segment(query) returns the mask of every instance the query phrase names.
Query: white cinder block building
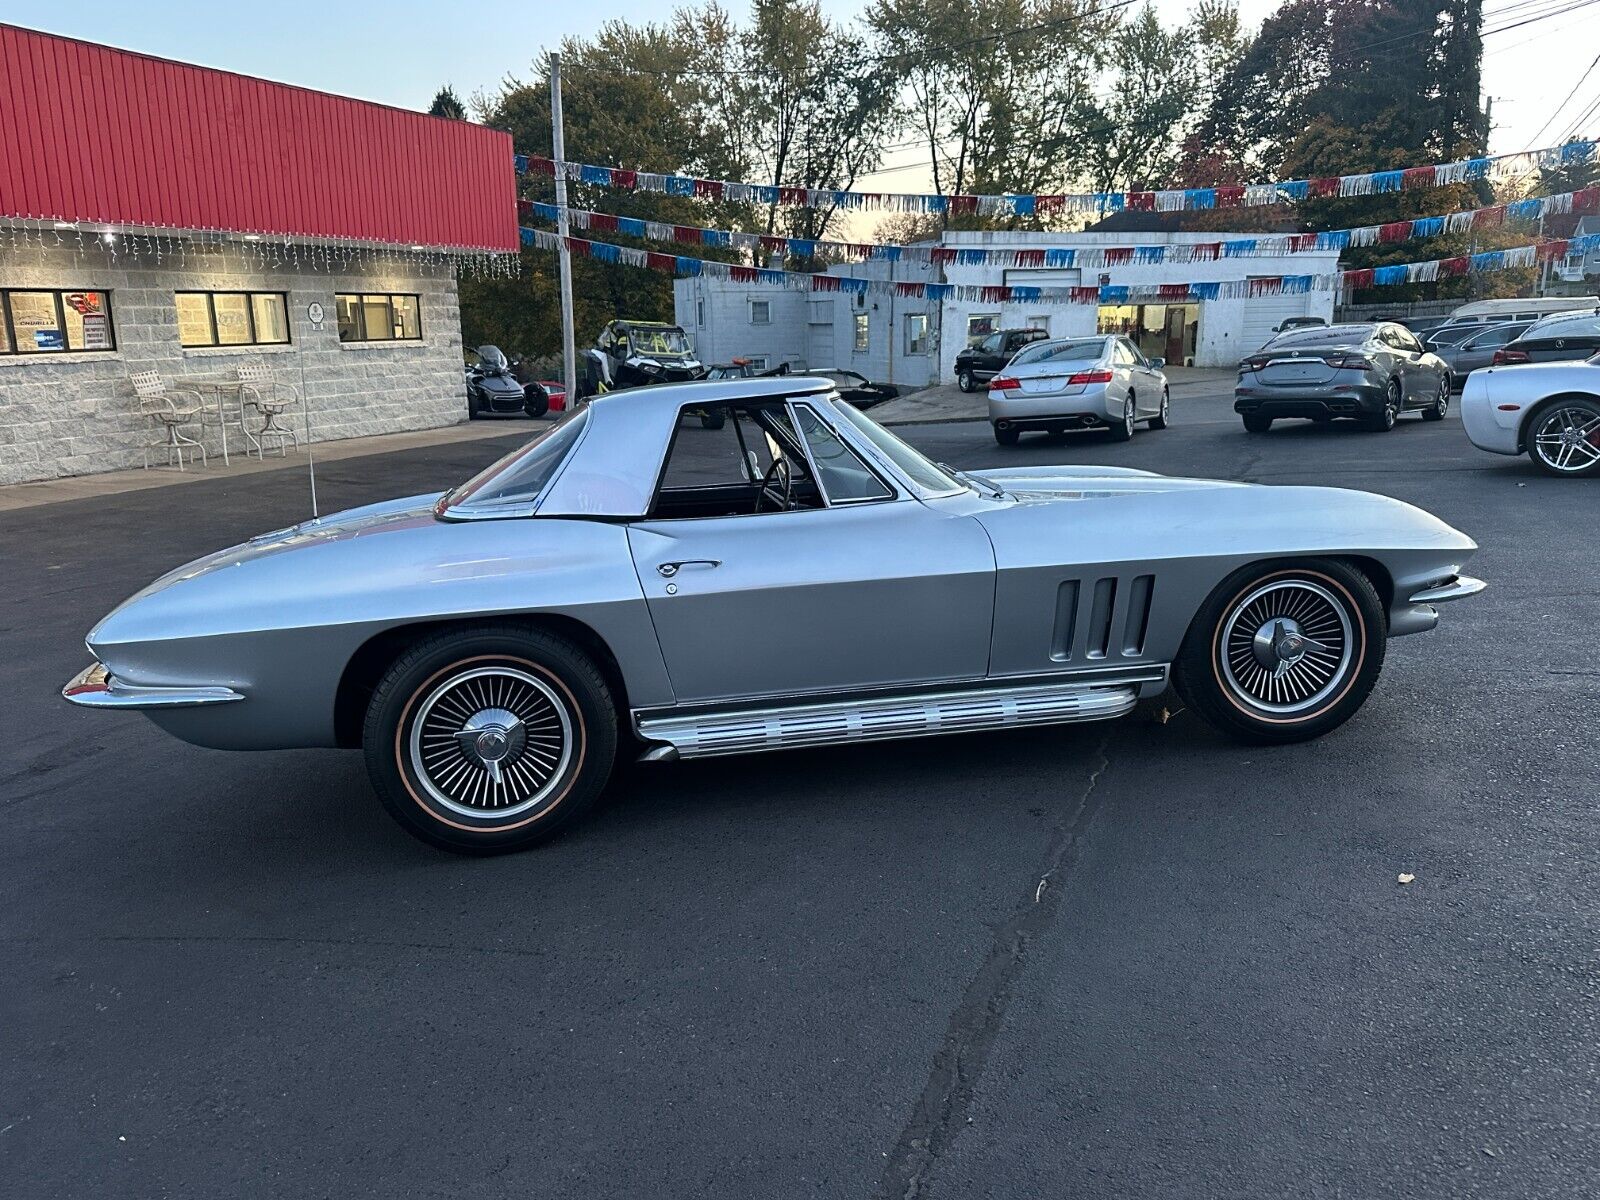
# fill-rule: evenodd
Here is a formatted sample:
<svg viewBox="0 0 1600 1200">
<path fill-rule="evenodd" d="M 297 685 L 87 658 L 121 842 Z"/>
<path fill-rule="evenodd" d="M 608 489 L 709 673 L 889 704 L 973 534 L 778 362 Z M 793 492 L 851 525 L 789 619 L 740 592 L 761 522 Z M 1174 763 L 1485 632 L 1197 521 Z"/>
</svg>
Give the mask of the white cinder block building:
<svg viewBox="0 0 1600 1200">
<path fill-rule="evenodd" d="M 441 426 L 466 419 L 456 269 L 518 248 L 512 146 L 503 132 L 158 59 L 0 25 L 0 94 L 10 131 L 49 128 L 51 137 L 14 137 L 0 149 L 0 484 L 137 466 L 166 431 L 135 388 L 135 375 L 206 404 L 199 418 L 181 431 L 216 454 L 225 429 L 236 454 L 267 421 L 264 412 L 241 406 L 240 368 L 261 368 L 297 397 L 280 422 L 320 440 Z M 81 102 L 69 106 L 35 81 L 65 69 Z"/>
<path fill-rule="evenodd" d="M 876 294 L 811 293 L 700 276 L 676 281 L 676 318 L 694 338 L 704 361 L 725 362 L 738 355 L 772 367 L 783 361 L 798 369 L 847 368 L 876 380 L 913 388 L 954 381 L 953 360 L 958 349 L 1001 328 L 1038 327 L 1060 337 L 1115 332 L 1132 335 L 1146 353 L 1179 365 L 1230 366 L 1265 341 L 1286 316 L 1313 315 L 1332 321 L 1335 290 L 1248 299 L 1222 299 L 1176 304 L 994 304 L 953 298 L 937 302 Z M 836 266 L 829 273 L 879 279 L 984 286 L 1130 286 L 1214 282 L 1274 276 L 1328 274 L 1337 270 L 1336 250 L 1281 255 L 1078 267 L 1018 267 L 952 262 L 937 267 L 925 256 Z M 937 245 L 951 249 L 1048 250 L 1055 248 L 1089 250 L 1210 243 L 1251 236 L 1211 232 L 1092 232 L 1059 234 L 999 231 L 946 233 Z"/>
</svg>

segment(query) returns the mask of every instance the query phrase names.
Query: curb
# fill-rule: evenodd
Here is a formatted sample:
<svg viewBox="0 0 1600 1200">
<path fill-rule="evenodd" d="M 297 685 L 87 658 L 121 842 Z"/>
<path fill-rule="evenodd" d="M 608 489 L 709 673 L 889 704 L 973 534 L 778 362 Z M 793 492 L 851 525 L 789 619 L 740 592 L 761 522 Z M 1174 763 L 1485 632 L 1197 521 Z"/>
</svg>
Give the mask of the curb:
<svg viewBox="0 0 1600 1200">
<path fill-rule="evenodd" d="M 987 422 L 988 418 L 984 416 L 956 416 L 936 417 L 912 417 L 896 418 L 880 421 L 879 424 L 888 427 L 902 425 L 946 424 L 961 423 Z"/>
</svg>

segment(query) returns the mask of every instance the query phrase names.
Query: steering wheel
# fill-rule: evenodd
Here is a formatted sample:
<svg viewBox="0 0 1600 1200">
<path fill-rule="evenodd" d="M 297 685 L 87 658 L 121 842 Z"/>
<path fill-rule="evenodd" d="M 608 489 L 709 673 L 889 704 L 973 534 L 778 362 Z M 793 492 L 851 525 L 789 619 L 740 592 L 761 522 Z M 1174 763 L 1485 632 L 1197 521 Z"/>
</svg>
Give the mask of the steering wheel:
<svg viewBox="0 0 1600 1200">
<path fill-rule="evenodd" d="M 763 509 L 764 502 L 770 499 L 778 511 L 788 511 L 791 507 L 793 475 L 788 459 L 782 456 L 775 457 L 763 477 L 756 499 L 755 512 L 760 513 Z"/>
</svg>

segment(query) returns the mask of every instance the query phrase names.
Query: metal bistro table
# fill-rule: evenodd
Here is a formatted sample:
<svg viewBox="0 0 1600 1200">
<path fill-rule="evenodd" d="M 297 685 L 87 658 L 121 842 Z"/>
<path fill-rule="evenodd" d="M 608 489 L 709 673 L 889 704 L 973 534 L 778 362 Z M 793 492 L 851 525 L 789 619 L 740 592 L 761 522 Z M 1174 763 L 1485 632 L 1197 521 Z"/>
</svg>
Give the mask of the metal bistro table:
<svg viewBox="0 0 1600 1200">
<path fill-rule="evenodd" d="M 205 413 L 204 424 L 214 420 L 220 432 L 222 454 L 225 466 L 230 464 L 227 431 L 230 421 L 236 424 L 248 444 L 256 451 L 259 459 L 262 455 L 261 445 L 250 433 L 244 422 L 242 390 L 249 382 L 235 376 L 188 374 L 174 378 L 174 384 L 204 393 L 209 393 L 214 403 Z M 232 395 L 232 415 L 230 415 L 227 397 Z"/>
</svg>

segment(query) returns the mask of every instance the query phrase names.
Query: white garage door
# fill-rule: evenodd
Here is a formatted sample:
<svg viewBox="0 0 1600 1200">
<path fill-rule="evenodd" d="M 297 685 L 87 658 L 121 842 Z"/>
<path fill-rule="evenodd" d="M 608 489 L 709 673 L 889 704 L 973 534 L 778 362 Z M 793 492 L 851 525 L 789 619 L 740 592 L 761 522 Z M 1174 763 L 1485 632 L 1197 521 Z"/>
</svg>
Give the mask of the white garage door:
<svg viewBox="0 0 1600 1200">
<path fill-rule="evenodd" d="M 1242 353 L 1249 353 L 1259 348 L 1274 336 L 1274 329 L 1285 317 L 1305 315 L 1307 310 L 1307 296 L 1289 296 L 1245 300 L 1241 334 L 1240 349 Z"/>
</svg>

